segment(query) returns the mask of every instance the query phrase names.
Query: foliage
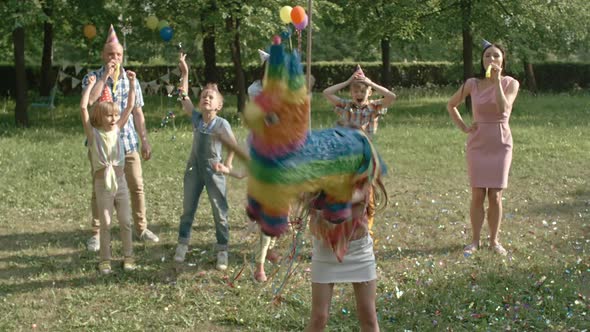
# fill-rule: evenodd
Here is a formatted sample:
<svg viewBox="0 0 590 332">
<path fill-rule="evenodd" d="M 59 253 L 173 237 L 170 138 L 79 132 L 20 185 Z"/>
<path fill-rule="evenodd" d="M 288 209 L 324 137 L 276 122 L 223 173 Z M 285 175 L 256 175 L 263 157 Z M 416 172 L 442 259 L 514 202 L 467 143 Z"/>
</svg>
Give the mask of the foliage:
<svg viewBox="0 0 590 332">
<path fill-rule="evenodd" d="M 504 211 L 501 239 L 511 255 L 503 259 L 485 250 L 465 259 L 460 249 L 469 239 L 469 202 L 464 155 L 465 136 L 453 126 L 444 108 L 451 90 L 403 89 L 397 101 L 382 121 L 376 137 L 377 147 L 391 171 L 385 180 L 391 204 L 377 216 L 375 227 L 378 270 L 377 309 L 382 331 L 421 331 L 438 330 L 471 331 L 522 330 L 583 331 L 588 325 L 589 231 L 590 205 L 587 128 L 590 123 L 587 94 L 542 95 L 535 98 L 522 91 L 515 105 L 511 123 L 516 145 L 509 187 L 505 192 Z M 229 194 L 231 231 L 230 270 L 225 274 L 215 270 L 214 231 L 208 201 L 203 196 L 197 214 L 187 265 L 177 268 L 172 262 L 182 204 L 182 176 L 193 133 L 185 116 L 176 117 L 176 129 L 159 124 L 169 108 L 181 114 L 177 106 L 161 105 L 158 97 L 147 97 L 145 109 L 154 159 L 143 163 L 150 226 L 161 236 L 160 244 L 133 242 L 140 269 L 127 275 L 115 264 L 115 274 L 104 278 L 96 272 L 97 254 L 85 252 L 85 242 L 89 235 L 88 207 L 90 196 L 89 167 L 79 121 L 78 98 L 68 98 L 58 108 L 54 125 L 45 113 L 31 115 L 42 120 L 29 131 L 11 127 L 11 100 L 0 112 L 0 184 L 0 280 L 0 330 L 94 330 L 127 331 L 162 330 L 187 331 L 301 331 L 310 316 L 309 258 L 305 258 L 284 290 L 282 301 L 272 304 L 272 282 L 258 285 L 252 281 L 251 254 L 256 237 L 247 233 L 244 213 L 245 181 L 230 180 Z M 351 285 L 336 285 L 328 329 L 332 331 L 358 331 L 358 324 Z M 333 124 L 334 116 L 325 100 L 317 94 L 313 99 L 313 125 L 317 128 Z M 245 132 L 235 117 L 235 98 L 228 96 L 222 115 L 230 119 L 240 142 L 245 141 Z M 115 258 L 121 252 L 118 231 L 114 226 L 113 247 Z M 243 272 L 231 288 L 227 283 L 244 267 Z M 279 242 L 285 253 L 291 238 Z M 302 252 L 309 253 L 308 240 Z"/>
</svg>

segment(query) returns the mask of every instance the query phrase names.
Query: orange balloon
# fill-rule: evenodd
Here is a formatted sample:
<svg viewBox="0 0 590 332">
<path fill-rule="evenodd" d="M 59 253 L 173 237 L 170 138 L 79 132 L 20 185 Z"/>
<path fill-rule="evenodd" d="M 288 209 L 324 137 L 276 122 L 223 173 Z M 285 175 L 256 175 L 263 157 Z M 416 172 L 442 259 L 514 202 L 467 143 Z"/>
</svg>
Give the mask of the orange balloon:
<svg viewBox="0 0 590 332">
<path fill-rule="evenodd" d="M 304 8 L 300 6 L 295 6 L 291 11 L 290 15 L 292 20 L 293 24 L 298 24 L 302 22 L 305 18 L 306 14 Z"/>
<path fill-rule="evenodd" d="M 97 33 L 96 28 L 94 25 L 90 24 L 86 24 L 83 29 L 84 36 L 88 39 L 91 40 L 95 38 Z"/>
</svg>

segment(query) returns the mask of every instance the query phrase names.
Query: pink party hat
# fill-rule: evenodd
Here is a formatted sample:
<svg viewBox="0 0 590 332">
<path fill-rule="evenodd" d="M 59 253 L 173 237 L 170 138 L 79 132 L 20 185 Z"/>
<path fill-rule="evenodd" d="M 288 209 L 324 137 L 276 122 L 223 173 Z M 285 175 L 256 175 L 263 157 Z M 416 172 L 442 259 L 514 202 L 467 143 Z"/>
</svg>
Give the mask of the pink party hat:
<svg viewBox="0 0 590 332">
<path fill-rule="evenodd" d="M 361 68 L 360 64 L 357 64 L 354 74 L 355 74 L 355 76 L 361 77 L 365 77 L 365 75 Z"/>
<path fill-rule="evenodd" d="M 105 85 L 100 97 L 99 96 L 98 102 L 113 102 L 112 94 L 110 88 L 105 83 Z"/>
<path fill-rule="evenodd" d="M 105 44 L 114 43 L 119 43 L 119 41 L 113 26 L 111 23 Z"/>
</svg>

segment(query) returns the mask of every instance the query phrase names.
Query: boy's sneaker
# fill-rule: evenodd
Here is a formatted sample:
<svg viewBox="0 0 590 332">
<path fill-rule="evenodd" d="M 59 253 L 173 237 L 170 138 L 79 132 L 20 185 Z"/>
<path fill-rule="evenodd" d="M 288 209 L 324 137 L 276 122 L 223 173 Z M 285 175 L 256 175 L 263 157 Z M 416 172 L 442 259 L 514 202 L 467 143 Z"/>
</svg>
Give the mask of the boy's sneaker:
<svg viewBox="0 0 590 332">
<path fill-rule="evenodd" d="M 176 251 L 174 258 L 175 261 L 179 263 L 180 263 L 184 262 L 186 254 L 188 250 L 188 245 L 186 244 L 180 244 L 180 242 L 177 246 Z"/>
<path fill-rule="evenodd" d="M 94 234 L 87 242 L 87 250 L 92 252 L 96 252 L 99 251 L 100 247 L 100 238 L 99 234 Z"/>
<path fill-rule="evenodd" d="M 123 268 L 125 272 L 130 272 L 136 270 L 137 267 L 133 258 L 131 257 L 125 257 L 123 263 Z"/>
<path fill-rule="evenodd" d="M 159 242 L 159 237 L 153 233 L 153 232 L 146 228 L 141 234 L 138 238 L 142 241 Z"/>
<path fill-rule="evenodd" d="M 99 270 L 102 275 L 107 275 L 111 273 L 112 273 L 110 261 L 101 261 L 99 264 Z"/>
<path fill-rule="evenodd" d="M 223 271 L 227 269 L 228 265 L 228 252 L 226 251 L 219 251 L 217 254 L 217 258 L 216 269 Z"/>
</svg>

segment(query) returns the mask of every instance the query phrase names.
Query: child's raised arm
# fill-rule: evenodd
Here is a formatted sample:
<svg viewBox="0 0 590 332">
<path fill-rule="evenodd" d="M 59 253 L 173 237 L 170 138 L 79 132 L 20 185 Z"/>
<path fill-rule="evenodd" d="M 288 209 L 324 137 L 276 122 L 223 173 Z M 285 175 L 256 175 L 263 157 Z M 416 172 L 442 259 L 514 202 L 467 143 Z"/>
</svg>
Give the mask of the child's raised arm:
<svg viewBox="0 0 590 332">
<path fill-rule="evenodd" d="M 88 110 L 89 99 L 90 93 L 96 82 L 96 76 L 92 75 L 88 79 L 88 84 L 82 93 L 82 97 L 80 102 L 81 114 L 81 118 L 83 126 L 87 138 L 90 142 L 92 138 L 92 127 L 90 122 L 90 118 Z"/>
<path fill-rule="evenodd" d="M 353 74 L 348 80 L 334 85 L 325 89 L 323 92 L 323 94 L 332 104 L 337 105 L 340 101 L 338 97 L 337 98 L 336 93 L 349 85 L 355 78 L 355 74 Z"/>
<path fill-rule="evenodd" d="M 179 89 L 180 96 L 183 109 L 187 115 L 191 116 L 194 109 L 194 105 L 188 96 L 188 92 L 189 86 L 188 87 L 189 73 L 188 66 L 185 60 L 186 56 L 186 53 L 179 52 L 179 68 L 181 72 L 181 85 Z"/>
<path fill-rule="evenodd" d="M 368 86 L 372 87 L 375 91 L 383 95 L 382 103 L 381 103 L 384 108 L 386 108 L 392 104 L 396 99 L 397 96 L 390 90 L 374 82 L 367 77 L 365 76 L 361 76 L 357 78 L 354 80 L 361 82 L 362 82 Z"/>
<path fill-rule="evenodd" d="M 127 104 L 125 109 L 118 120 L 117 124 L 119 128 L 123 128 L 127 122 L 131 113 L 135 107 L 136 85 L 136 74 L 128 69 L 126 72 L 130 85 L 129 88 L 128 99 Z"/>
</svg>

